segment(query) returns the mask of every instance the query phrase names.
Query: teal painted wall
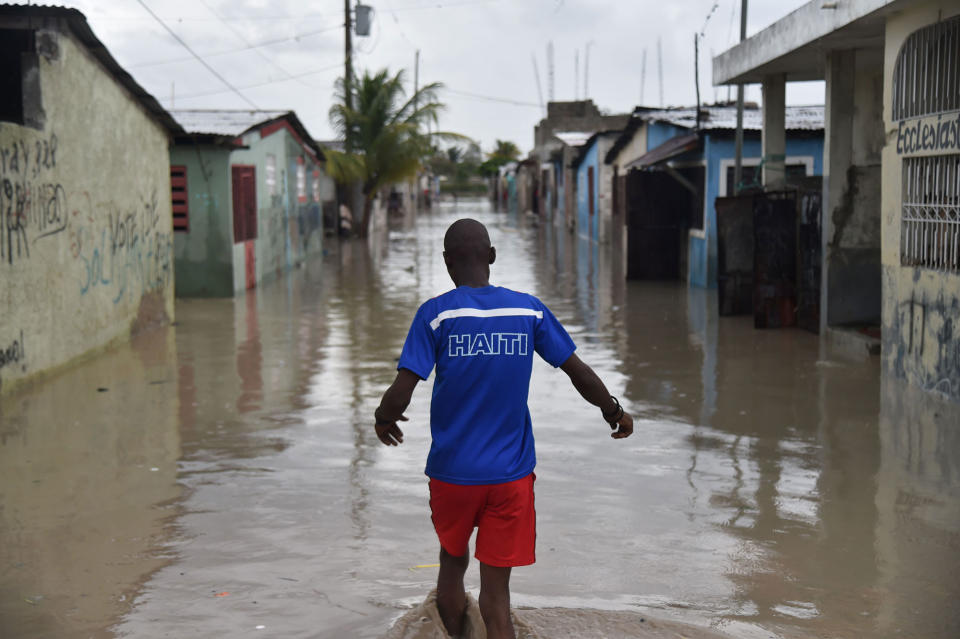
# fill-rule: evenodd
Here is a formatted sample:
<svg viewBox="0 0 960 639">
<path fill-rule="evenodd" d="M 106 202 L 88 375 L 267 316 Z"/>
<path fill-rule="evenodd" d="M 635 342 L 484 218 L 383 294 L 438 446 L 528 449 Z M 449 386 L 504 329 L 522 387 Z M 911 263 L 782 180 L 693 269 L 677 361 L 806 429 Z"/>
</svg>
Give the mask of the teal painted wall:
<svg viewBox="0 0 960 639">
<path fill-rule="evenodd" d="M 230 150 L 223 147 L 195 145 L 178 145 L 170 148 L 171 165 L 183 165 L 187 167 L 188 211 L 189 231 L 174 233 L 175 277 L 175 289 L 177 297 L 228 297 L 234 294 L 232 248 L 233 244 L 232 203 L 229 167 Z"/>
<path fill-rule="evenodd" d="M 279 276 L 310 257 L 322 254 L 322 225 L 321 202 L 314 202 L 313 171 L 320 170 L 320 180 L 329 180 L 322 171 L 322 167 L 314 162 L 295 138 L 285 129 L 281 129 L 263 138 L 258 130 L 244 135 L 243 142 L 247 149 L 237 150 L 231 154 L 230 163 L 256 166 L 256 190 L 258 206 L 258 236 L 254 245 L 256 281 L 258 285 Z M 246 251 L 243 244 L 234 244 L 232 252 L 233 260 L 233 285 L 236 292 L 246 290 Z M 298 161 L 302 156 L 306 177 L 306 202 L 300 202 L 297 179 Z M 268 184 L 267 160 L 271 154 L 275 159 L 274 187 Z M 334 195 L 330 187 L 326 192 L 330 199 Z"/>
<path fill-rule="evenodd" d="M 176 293 L 182 297 L 208 297 L 231 296 L 247 289 L 247 243 L 235 243 L 233 235 L 232 165 L 254 165 L 257 208 L 257 239 L 251 240 L 253 247 L 255 286 L 270 281 L 309 258 L 321 255 L 323 250 L 322 203 L 335 197 L 333 182 L 287 129 L 279 129 L 263 138 L 258 130 L 243 136 L 241 149 L 183 144 L 171 150 L 171 165 L 186 165 L 190 204 L 189 231 L 175 233 Z M 298 188 L 298 158 L 302 158 L 305 181 L 302 190 Z M 272 156 L 275 160 L 271 186 L 268 170 L 268 159 Z"/>
</svg>

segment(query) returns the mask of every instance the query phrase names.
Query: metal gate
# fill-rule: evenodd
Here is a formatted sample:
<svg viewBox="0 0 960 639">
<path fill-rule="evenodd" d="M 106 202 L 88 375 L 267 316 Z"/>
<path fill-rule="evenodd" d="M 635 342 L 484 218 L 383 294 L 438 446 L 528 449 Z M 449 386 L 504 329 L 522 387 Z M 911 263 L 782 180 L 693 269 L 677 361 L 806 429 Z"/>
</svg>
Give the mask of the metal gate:
<svg viewBox="0 0 960 639">
<path fill-rule="evenodd" d="M 754 203 L 754 293 L 753 299 L 754 323 L 755 328 L 778 328 L 796 325 L 797 291 L 797 201 L 795 192 L 769 192 L 756 196 Z"/>
<path fill-rule="evenodd" d="M 822 256 L 822 238 L 821 229 L 822 207 L 822 176 L 806 177 L 799 181 L 798 204 L 798 237 L 797 325 L 801 328 L 819 334 Z"/>
<path fill-rule="evenodd" d="M 718 292 L 719 312 L 720 316 L 743 315 L 750 314 L 753 310 L 754 230 L 753 224 L 754 212 L 754 196 L 746 196 L 717 198 L 715 204 L 718 238 Z"/>
</svg>

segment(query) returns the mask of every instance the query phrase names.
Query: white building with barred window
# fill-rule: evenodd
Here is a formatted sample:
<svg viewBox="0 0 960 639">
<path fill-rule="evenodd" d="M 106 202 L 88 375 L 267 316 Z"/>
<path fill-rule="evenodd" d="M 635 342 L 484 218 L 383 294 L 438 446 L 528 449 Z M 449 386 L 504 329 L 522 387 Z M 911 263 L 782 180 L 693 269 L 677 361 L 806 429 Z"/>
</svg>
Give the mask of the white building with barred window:
<svg viewBox="0 0 960 639">
<path fill-rule="evenodd" d="M 783 154 L 785 82 L 824 79 L 826 84 L 821 332 L 829 342 L 848 332 L 848 327 L 879 327 L 884 372 L 927 390 L 960 400 L 960 4 L 954 0 L 841 0 L 834 2 L 812 1 L 714 59 L 714 84 L 762 83 L 764 95 L 763 155 L 773 158 Z"/>
</svg>

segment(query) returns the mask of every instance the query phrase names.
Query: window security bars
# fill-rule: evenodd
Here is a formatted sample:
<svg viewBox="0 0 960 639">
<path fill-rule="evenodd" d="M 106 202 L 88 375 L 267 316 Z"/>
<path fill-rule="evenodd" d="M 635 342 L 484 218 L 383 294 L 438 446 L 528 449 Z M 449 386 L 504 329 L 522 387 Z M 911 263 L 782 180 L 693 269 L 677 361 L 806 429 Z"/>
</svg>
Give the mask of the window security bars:
<svg viewBox="0 0 960 639">
<path fill-rule="evenodd" d="M 919 266 L 960 273 L 960 155 L 947 155 L 904 158 L 903 163 L 903 175 L 901 245 L 901 264 L 907 266 Z"/>
<path fill-rule="evenodd" d="M 892 114 L 895 121 L 951 111 L 960 110 L 960 15 L 920 29 L 909 36 L 904 43 L 898 55 L 894 69 L 893 103 Z"/>
</svg>

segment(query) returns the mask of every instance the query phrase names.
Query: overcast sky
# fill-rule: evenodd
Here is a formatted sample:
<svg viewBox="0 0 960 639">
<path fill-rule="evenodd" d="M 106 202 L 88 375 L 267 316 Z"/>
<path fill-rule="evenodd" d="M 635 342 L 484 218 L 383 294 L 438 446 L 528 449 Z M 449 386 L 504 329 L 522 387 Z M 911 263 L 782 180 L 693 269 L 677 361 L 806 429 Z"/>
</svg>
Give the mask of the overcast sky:
<svg viewBox="0 0 960 639">
<path fill-rule="evenodd" d="M 440 97 L 448 106 L 440 128 L 472 136 L 488 151 L 496 139 L 512 140 L 526 152 L 532 147 L 533 127 L 542 116 L 533 59 L 535 55 L 544 101 L 549 99 L 547 48 L 552 41 L 554 50 L 554 98 L 561 101 L 586 96 L 610 113 L 627 112 L 641 102 L 657 107 L 661 103 L 658 68 L 658 39 L 662 50 L 663 105 L 692 105 L 695 101 L 694 64 L 694 34 L 703 30 L 700 59 L 700 89 L 703 102 L 727 99 L 727 89 L 711 86 L 711 57 L 729 48 L 739 38 L 739 0 L 365 0 L 375 9 L 371 37 L 354 38 L 355 69 L 405 68 L 412 88 L 415 51 L 420 50 L 420 83 L 438 81 L 447 87 Z M 167 108 L 258 108 L 294 110 L 318 140 L 335 137 L 328 120 L 334 82 L 344 68 L 343 0 L 78 0 L 61 4 L 78 8 L 116 59 Z M 748 37 L 804 4 L 807 0 L 753 0 L 749 2 Z M 822 104 L 823 83 L 788 84 L 787 104 Z M 144 8 L 144 4 L 238 92 L 232 90 L 195 58 Z M 761 101 L 758 85 L 748 88 L 747 100 Z M 646 54 L 646 81 L 641 88 L 644 50 Z M 573 72 L 579 50 L 579 77 Z M 589 76 L 583 78 L 589 56 Z"/>
</svg>

